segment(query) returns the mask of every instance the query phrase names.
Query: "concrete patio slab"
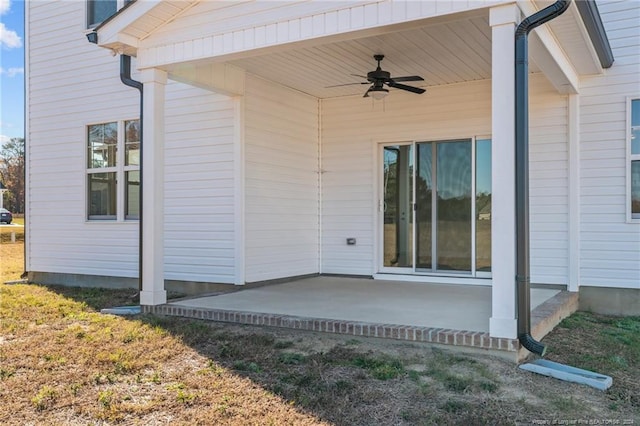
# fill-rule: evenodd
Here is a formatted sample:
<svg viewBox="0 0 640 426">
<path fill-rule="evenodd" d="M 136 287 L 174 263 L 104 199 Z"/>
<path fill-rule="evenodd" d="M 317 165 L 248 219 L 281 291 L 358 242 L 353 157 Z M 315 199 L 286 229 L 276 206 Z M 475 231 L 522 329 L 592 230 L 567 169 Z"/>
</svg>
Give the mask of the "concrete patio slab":
<svg viewBox="0 0 640 426">
<path fill-rule="evenodd" d="M 491 310 L 491 288 L 483 286 L 451 285 L 322 276 L 298 280 L 286 283 L 243 289 L 235 292 L 184 299 L 157 306 L 142 306 L 142 312 L 240 324 L 278 327 L 364 337 L 385 338 L 442 345 L 470 352 L 487 352 L 517 362 L 530 355 L 517 339 L 492 337 L 488 333 Z M 539 340 L 564 318 L 578 309 L 578 293 L 534 287 L 531 291 L 531 319 L 532 335 Z"/>
<path fill-rule="evenodd" d="M 214 296 L 201 297 L 169 303 L 173 306 L 283 315 L 382 324 L 391 324 L 472 331 L 485 333 L 489 331 L 489 319 L 491 315 L 491 288 L 482 286 L 432 284 L 409 282 L 321 276 Z M 531 289 L 531 310 L 559 293 L 558 289 Z"/>
</svg>

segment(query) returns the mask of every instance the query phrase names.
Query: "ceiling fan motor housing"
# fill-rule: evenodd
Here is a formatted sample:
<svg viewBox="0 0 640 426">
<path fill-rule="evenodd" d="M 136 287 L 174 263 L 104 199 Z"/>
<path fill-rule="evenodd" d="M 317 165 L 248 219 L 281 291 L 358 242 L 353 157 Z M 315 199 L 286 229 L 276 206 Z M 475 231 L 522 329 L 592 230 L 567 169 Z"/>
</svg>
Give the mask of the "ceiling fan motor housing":
<svg viewBox="0 0 640 426">
<path fill-rule="evenodd" d="M 390 72 L 381 70 L 379 67 L 374 71 L 368 72 L 367 74 L 367 78 L 369 82 L 375 83 L 378 81 L 385 82 L 383 81 L 388 81 L 392 78 Z"/>
</svg>

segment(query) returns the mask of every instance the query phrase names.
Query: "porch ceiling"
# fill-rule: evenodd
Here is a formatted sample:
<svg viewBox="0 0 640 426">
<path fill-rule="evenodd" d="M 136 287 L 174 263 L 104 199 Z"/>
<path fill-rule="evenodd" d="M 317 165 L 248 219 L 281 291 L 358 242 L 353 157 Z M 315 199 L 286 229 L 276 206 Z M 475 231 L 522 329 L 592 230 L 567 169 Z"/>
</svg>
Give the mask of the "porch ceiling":
<svg viewBox="0 0 640 426">
<path fill-rule="evenodd" d="M 312 8 L 303 1 L 289 1 L 284 9 L 277 8 L 278 16 L 269 8 L 261 8 L 250 2 L 204 2 L 197 0 L 160 0 L 153 2 L 133 2 L 95 29 L 100 46 L 139 57 L 140 68 L 160 68 L 177 76 L 209 71 L 207 67 L 226 62 L 259 76 L 320 98 L 363 94 L 364 85 L 329 87 L 364 80 L 352 74 L 364 75 L 375 68 L 373 54 L 385 54 L 383 68 L 396 76 L 419 74 L 426 80 L 415 86 L 432 86 L 491 78 L 491 30 L 488 17 L 491 4 L 472 2 L 465 7 L 456 7 L 446 13 L 419 13 L 411 18 L 379 21 L 373 20 L 364 27 L 356 26 L 335 29 L 337 12 L 364 13 L 364 4 L 335 3 L 317 0 Z M 567 13 L 540 29 L 539 37 L 532 37 L 530 72 L 543 71 L 560 93 L 577 92 L 579 76 L 602 72 L 595 49 L 576 6 L 573 2 Z M 517 4 L 526 16 L 549 4 L 550 0 L 519 0 Z M 383 3 L 390 7 L 404 2 L 378 2 L 369 0 L 363 2 L 373 10 Z M 324 26 L 325 13 L 332 14 L 332 25 Z M 226 25 L 224 16 L 233 16 L 233 22 Z M 386 16 L 398 7 L 384 10 Z M 301 34 L 300 25 L 305 25 L 305 36 Z M 509 1 L 495 0 L 495 6 Z M 192 81 L 211 88 L 204 82 Z"/>
<path fill-rule="evenodd" d="M 231 63 L 251 73 L 319 98 L 326 98 L 362 94 L 366 91 L 366 85 L 354 85 L 331 88 L 327 86 L 367 81 L 351 74 L 363 75 L 375 69 L 374 54 L 385 54 L 381 67 L 393 76 L 419 75 L 425 78 L 424 82 L 408 83 L 414 86 L 424 87 L 487 79 L 491 78 L 491 29 L 489 25 L 488 10 L 482 10 L 473 15 L 458 19 L 430 24 L 415 28 L 368 37 L 335 42 L 312 47 L 293 49 L 286 51 L 236 60 Z M 539 71 L 532 63 L 532 72 Z"/>
</svg>

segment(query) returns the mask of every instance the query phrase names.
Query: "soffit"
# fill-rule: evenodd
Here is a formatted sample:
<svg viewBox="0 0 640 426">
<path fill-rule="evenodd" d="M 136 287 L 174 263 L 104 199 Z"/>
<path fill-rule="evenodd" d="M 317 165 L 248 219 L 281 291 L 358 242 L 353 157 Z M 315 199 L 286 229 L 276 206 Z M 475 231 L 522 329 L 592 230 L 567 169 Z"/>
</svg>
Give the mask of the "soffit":
<svg viewBox="0 0 640 426">
<path fill-rule="evenodd" d="M 199 0 L 181 0 L 143 1 L 139 0 L 128 4 L 111 17 L 96 27 L 93 31 L 99 34 L 98 45 L 131 55 L 136 56 L 139 42 L 177 18 L 196 4 Z"/>
<path fill-rule="evenodd" d="M 180 0 L 176 1 L 165 1 L 158 2 L 157 6 L 150 10 L 130 25 L 123 30 L 126 34 L 142 40 L 174 20 L 199 2 L 195 1 Z"/>
<path fill-rule="evenodd" d="M 577 73 L 581 75 L 588 75 L 602 73 L 602 67 L 601 67 L 594 48 L 580 16 L 577 7 L 572 3 L 565 13 L 547 23 L 566 55 L 573 65 Z M 540 10 L 554 3 L 554 1 L 546 0 L 538 0 L 534 2 L 537 9 Z"/>
<path fill-rule="evenodd" d="M 366 81 L 351 74 L 363 75 L 375 69 L 374 54 L 384 54 L 386 58 L 382 62 L 382 68 L 394 76 L 421 75 L 426 81 L 406 83 L 415 86 L 424 87 L 487 79 L 491 79 L 491 29 L 488 23 L 488 9 L 473 16 L 380 35 L 337 42 L 306 48 L 293 49 L 281 52 L 236 60 L 231 63 L 251 73 L 311 95 L 321 98 L 363 94 L 368 86 L 359 84 L 332 88 L 327 86 Z"/>
</svg>

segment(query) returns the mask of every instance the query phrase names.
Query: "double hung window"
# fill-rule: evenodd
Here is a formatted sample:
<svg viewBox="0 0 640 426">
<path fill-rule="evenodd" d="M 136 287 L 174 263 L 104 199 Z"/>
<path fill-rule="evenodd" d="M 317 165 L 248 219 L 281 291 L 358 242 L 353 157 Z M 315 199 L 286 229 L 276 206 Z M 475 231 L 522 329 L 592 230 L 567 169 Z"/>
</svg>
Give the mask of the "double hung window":
<svg viewBox="0 0 640 426">
<path fill-rule="evenodd" d="M 121 220 L 138 219 L 139 214 L 140 162 L 139 120 L 129 120 L 95 124 L 87 127 L 87 162 L 88 220 Z"/>
</svg>

